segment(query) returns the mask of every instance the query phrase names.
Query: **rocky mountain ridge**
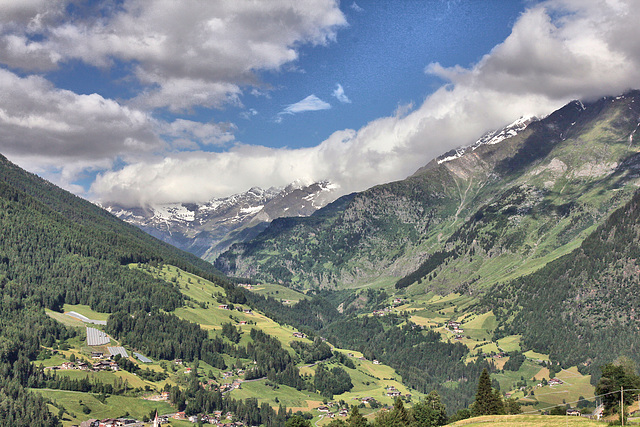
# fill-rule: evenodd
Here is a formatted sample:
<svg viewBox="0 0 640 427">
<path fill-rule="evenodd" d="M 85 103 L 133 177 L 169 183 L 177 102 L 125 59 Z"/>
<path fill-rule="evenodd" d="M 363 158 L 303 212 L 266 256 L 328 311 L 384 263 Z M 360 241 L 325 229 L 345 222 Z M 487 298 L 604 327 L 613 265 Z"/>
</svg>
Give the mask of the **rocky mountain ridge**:
<svg viewBox="0 0 640 427">
<path fill-rule="evenodd" d="M 207 260 L 213 260 L 220 253 L 227 249 L 232 243 L 245 241 L 256 236 L 275 218 L 286 217 L 308 216 L 334 199 L 337 186 L 327 181 L 323 181 L 307 185 L 295 182 L 283 188 L 262 189 L 258 187 L 252 188 L 246 192 L 223 198 L 214 199 L 203 204 L 191 203 L 176 203 L 144 207 L 124 208 L 115 204 L 104 203 L 103 207 L 117 217 L 138 227 L 155 237 Z"/>
</svg>

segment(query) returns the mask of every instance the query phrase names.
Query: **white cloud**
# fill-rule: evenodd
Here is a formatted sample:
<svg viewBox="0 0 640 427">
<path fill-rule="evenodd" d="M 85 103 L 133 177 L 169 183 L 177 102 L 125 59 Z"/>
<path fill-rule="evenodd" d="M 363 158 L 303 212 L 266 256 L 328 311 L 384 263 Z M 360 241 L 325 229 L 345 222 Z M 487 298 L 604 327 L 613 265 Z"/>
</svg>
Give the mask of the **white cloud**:
<svg viewBox="0 0 640 427">
<path fill-rule="evenodd" d="M 291 115 L 303 112 L 312 111 L 316 111 L 330 109 L 331 105 L 317 97 L 317 96 L 313 94 L 308 96 L 302 100 L 296 103 L 289 105 L 285 108 L 278 114 L 291 114 Z"/>
<path fill-rule="evenodd" d="M 180 147 L 190 147 L 195 148 L 203 146 L 222 146 L 234 140 L 235 138 L 233 133 L 236 129 L 236 126 L 230 123 L 204 123 L 181 119 L 178 119 L 170 123 L 159 123 L 159 134 L 172 141 L 172 145 L 179 143 Z"/>
<path fill-rule="evenodd" d="M 438 75 L 452 82 L 458 87 L 468 87 L 476 89 L 489 89 L 508 93 L 535 94 L 543 95 L 551 100 L 565 100 L 575 98 L 591 98 L 620 92 L 638 86 L 640 81 L 640 28 L 636 24 L 640 19 L 640 11 L 628 1 L 558 0 L 546 2 L 529 10 L 521 16 L 514 26 L 511 35 L 502 43 L 498 45 L 473 68 L 467 69 L 459 67 L 444 68 L 437 63 L 427 66 L 427 72 Z"/>
<path fill-rule="evenodd" d="M 365 10 L 361 7 L 354 1 L 350 6 L 351 9 L 357 12 L 362 12 Z"/>
<path fill-rule="evenodd" d="M 124 106 L 96 94 L 79 95 L 67 90 L 56 89 L 46 80 L 38 76 L 20 77 L 8 71 L 0 69 L 0 91 L 3 95 L 0 99 L 0 149 L 7 154 L 32 154 L 48 158 L 76 160 L 91 160 L 108 158 L 119 152 L 147 152 L 160 148 L 163 144 L 153 130 L 153 121 L 147 113 Z"/>
<path fill-rule="evenodd" d="M 342 103 L 351 103 L 351 101 L 346 95 L 342 86 L 338 83 L 336 86 L 335 90 L 333 91 L 332 95 L 336 98 Z"/>
<path fill-rule="evenodd" d="M 154 153 L 163 153 L 177 149 L 198 150 L 207 146 L 223 146 L 233 141 L 235 126 L 228 123 L 202 123 L 180 119 L 167 123 L 153 118 L 147 113 L 118 103 L 97 94 L 79 95 L 70 91 L 57 89 L 41 76 L 22 77 L 0 68 L 0 134 L 0 152 L 23 167 L 40 174 L 60 185 L 75 192 L 82 192 L 81 188 L 71 184 L 87 172 L 103 170 L 112 168 L 116 160 L 131 163 L 140 162 Z"/>
<path fill-rule="evenodd" d="M 375 120 L 358 130 L 339 130 L 316 147 L 292 150 L 239 145 L 223 153 L 179 153 L 166 158 L 153 158 L 126 166 L 121 170 L 101 174 L 91 189 L 105 200 L 125 201 L 129 203 L 202 200 L 244 191 L 252 186 L 284 185 L 296 179 L 311 181 L 329 178 L 339 184 L 343 193 L 364 189 L 376 184 L 404 178 L 433 158 L 457 146 L 470 143 L 486 131 L 504 125 L 525 114 L 544 115 L 574 98 L 589 98 L 621 93 L 640 84 L 640 11 L 629 1 L 559 0 L 541 4 L 528 10 L 517 20 L 510 35 L 474 66 L 445 68 L 437 64 L 428 65 L 427 72 L 439 75 L 450 82 L 426 98 L 423 104 L 413 110 L 399 110 L 396 115 Z M 291 113 L 308 110 L 297 103 L 290 106 Z M 319 105 L 315 97 L 307 100 L 309 105 Z"/>
<path fill-rule="evenodd" d="M 148 88 L 136 101 L 135 105 L 150 108 L 167 107 L 174 111 L 186 109 L 192 106 L 219 107 L 227 103 L 238 104 L 242 87 L 258 85 L 256 73 L 263 70 L 277 70 L 298 58 L 297 48 L 302 44 L 322 45 L 334 40 L 336 30 L 347 23 L 335 0 L 273 0 L 261 2 L 248 2 L 233 0 L 208 1 L 126 0 L 117 7 L 110 2 L 97 2 L 98 13 L 90 13 L 70 19 L 64 12 L 65 0 L 32 0 L 17 2 L 5 0 L 0 2 L 0 62 L 12 67 L 38 71 L 53 68 L 70 59 L 78 59 L 98 67 L 109 67 L 115 59 L 136 64 L 135 77 Z"/>
<path fill-rule="evenodd" d="M 240 113 L 240 117 L 241 117 L 246 120 L 249 120 L 254 116 L 258 115 L 258 111 L 252 108 L 250 110 L 244 111 Z"/>
</svg>

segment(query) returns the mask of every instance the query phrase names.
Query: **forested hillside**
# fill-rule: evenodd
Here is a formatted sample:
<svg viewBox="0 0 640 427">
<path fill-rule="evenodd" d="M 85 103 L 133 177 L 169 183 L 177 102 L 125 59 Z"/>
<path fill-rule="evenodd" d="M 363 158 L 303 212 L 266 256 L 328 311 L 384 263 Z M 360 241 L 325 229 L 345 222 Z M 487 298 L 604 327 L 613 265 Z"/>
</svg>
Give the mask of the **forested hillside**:
<svg viewBox="0 0 640 427">
<path fill-rule="evenodd" d="M 21 426 L 56 425 L 55 420 L 41 400 L 26 392 L 24 387 L 31 385 L 34 368 L 27 360 L 34 360 L 42 348 L 71 337 L 76 333 L 45 315 L 45 308 L 60 310 L 63 304 L 86 304 L 99 311 L 173 309 L 183 304 L 184 296 L 172 285 L 126 267 L 129 262 L 169 262 L 214 280 L 233 291 L 233 285 L 216 275 L 217 271 L 205 262 L 162 243 L 131 226 L 125 224 L 88 202 L 80 199 L 13 165 L 5 158 L 0 156 L 0 289 L 2 300 L 0 319 L 0 366 L 4 410 L 0 412 L 0 424 Z"/>
<path fill-rule="evenodd" d="M 496 330 L 496 335 L 522 334 L 524 343 L 529 347 L 548 353 L 565 366 L 578 365 L 583 371 L 598 375 L 600 366 L 610 362 L 616 355 L 626 355 L 639 363 L 640 333 L 637 323 L 640 304 L 635 296 L 640 290 L 640 192 L 636 194 L 630 202 L 616 211 L 575 250 L 532 274 L 498 286 L 484 297 L 486 303 L 498 317 L 501 326 Z"/>
</svg>

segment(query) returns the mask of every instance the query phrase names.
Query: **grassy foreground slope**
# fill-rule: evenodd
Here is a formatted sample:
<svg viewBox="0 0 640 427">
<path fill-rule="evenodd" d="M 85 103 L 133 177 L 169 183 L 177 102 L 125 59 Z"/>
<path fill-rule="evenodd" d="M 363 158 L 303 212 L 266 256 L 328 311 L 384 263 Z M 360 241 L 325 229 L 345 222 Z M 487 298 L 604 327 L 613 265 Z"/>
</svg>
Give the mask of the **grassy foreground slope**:
<svg viewBox="0 0 640 427">
<path fill-rule="evenodd" d="M 460 421 L 448 425 L 454 427 L 471 426 L 494 427 L 510 426 L 525 427 L 546 427 L 569 426 L 579 427 L 602 426 L 602 422 L 595 421 L 580 417 L 570 416 L 546 416 L 524 415 L 505 415 L 501 416 L 487 416 L 477 417 Z"/>
</svg>

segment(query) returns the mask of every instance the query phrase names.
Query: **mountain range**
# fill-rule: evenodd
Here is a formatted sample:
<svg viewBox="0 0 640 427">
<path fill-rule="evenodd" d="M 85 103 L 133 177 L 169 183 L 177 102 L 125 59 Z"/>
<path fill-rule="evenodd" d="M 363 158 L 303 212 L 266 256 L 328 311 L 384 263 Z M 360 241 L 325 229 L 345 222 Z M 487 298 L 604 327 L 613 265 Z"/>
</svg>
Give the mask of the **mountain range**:
<svg viewBox="0 0 640 427">
<path fill-rule="evenodd" d="M 306 185 L 296 181 L 283 188 L 275 188 L 263 189 L 255 187 L 244 193 L 211 200 L 205 203 L 178 203 L 126 208 L 113 203 L 105 203 L 101 206 L 119 218 L 136 226 L 153 236 L 181 249 L 192 253 L 206 260 L 212 261 L 234 243 L 250 240 L 264 230 L 274 218 L 307 216 L 334 200 L 337 186 L 327 181 Z"/>
<path fill-rule="evenodd" d="M 484 291 L 499 283 L 528 274 L 574 249 L 617 208 L 629 201 L 640 184 L 639 144 L 636 135 L 640 120 L 640 92 L 632 91 L 620 96 L 608 97 L 589 102 L 574 101 L 542 119 L 522 119 L 504 129 L 489 133 L 474 144 L 445 154 L 424 166 L 407 179 L 377 186 L 362 192 L 345 196 L 305 218 L 283 218 L 275 220 L 253 240 L 235 244 L 217 259 L 215 265 L 227 274 L 280 283 L 298 289 L 322 288 L 334 289 L 393 284 L 413 294 L 434 290 L 443 293 L 455 291 L 470 292 Z"/>
</svg>

